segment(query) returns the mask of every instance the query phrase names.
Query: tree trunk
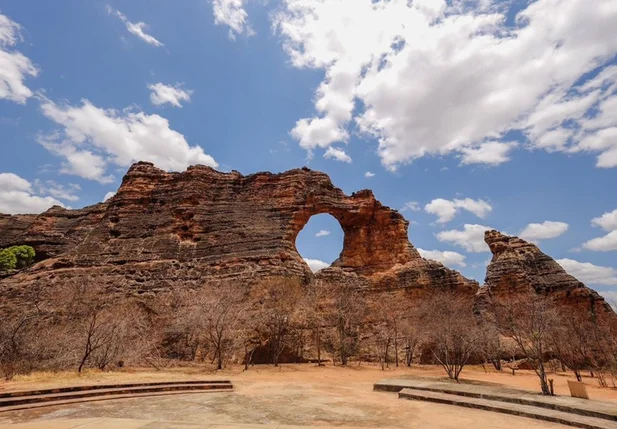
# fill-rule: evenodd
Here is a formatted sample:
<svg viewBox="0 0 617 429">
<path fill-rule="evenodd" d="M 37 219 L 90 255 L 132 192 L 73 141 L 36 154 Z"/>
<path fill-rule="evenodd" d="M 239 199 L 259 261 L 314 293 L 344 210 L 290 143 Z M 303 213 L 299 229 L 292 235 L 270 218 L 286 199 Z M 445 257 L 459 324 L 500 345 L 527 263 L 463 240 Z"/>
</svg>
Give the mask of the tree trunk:
<svg viewBox="0 0 617 429">
<path fill-rule="evenodd" d="M 398 341 L 398 332 L 397 327 L 395 322 L 394 331 L 394 338 L 395 358 L 395 365 L 398 369 L 399 365 L 399 360 Z"/>
</svg>

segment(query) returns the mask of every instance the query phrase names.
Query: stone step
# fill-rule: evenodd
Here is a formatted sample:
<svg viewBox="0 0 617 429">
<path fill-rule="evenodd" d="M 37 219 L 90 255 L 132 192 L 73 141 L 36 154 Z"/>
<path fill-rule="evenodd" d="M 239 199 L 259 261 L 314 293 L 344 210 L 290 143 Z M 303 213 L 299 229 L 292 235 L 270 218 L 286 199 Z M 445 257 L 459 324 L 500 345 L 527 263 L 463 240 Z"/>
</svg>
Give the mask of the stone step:
<svg viewBox="0 0 617 429">
<path fill-rule="evenodd" d="M 599 418 L 579 415 L 561 411 L 533 406 L 499 401 L 481 398 L 477 398 L 453 394 L 425 391 L 414 389 L 405 388 L 399 392 L 399 398 L 404 399 L 417 400 L 459 406 L 531 418 L 571 426 L 587 429 L 617 429 L 617 423 Z"/>
<path fill-rule="evenodd" d="M 71 399 L 80 399 L 92 397 L 111 395 L 147 393 L 158 392 L 189 391 L 228 391 L 233 390 L 232 384 L 222 383 L 204 383 L 194 384 L 167 384 L 106 388 L 100 388 L 88 390 L 81 390 L 19 396 L 3 398 L 0 398 L 0 409 L 10 406 L 29 404 Z"/>
<path fill-rule="evenodd" d="M 0 414 L 13 411 L 36 409 L 45 407 L 71 405 L 86 402 L 95 402 L 120 399 L 127 399 L 145 397 L 153 397 L 173 395 L 184 394 L 200 394 L 220 392 L 228 392 L 231 390 L 227 389 L 228 390 L 188 390 L 184 391 L 180 390 L 174 391 L 165 391 L 142 393 L 120 394 L 113 394 L 100 396 L 81 398 L 77 398 L 36 403 L 23 404 L 3 407 L 0 407 Z"/>
<path fill-rule="evenodd" d="M 407 380 L 385 380 L 374 385 L 374 390 L 379 391 L 399 392 L 403 389 L 411 389 L 423 391 L 456 395 L 518 404 L 550 409 L 585 416 L 617 421 L 617 405 L 609 402 L 582 399 L 563 396 L 544 396 L 536 393 L 495 386 L 489 386 L 460 383 L 458 384 L 435 381 L 435 380 L 411 379 Z"/>
<path fill-rule="evenodd" d="M 124 383 L 112 384 L 88 385 L 61 387 L 24 391 L 18 391 L 0 392 L 0 399 L 10 397 L 38 395 L 55 393 L 70 392 L 88 390 L 135 387 L 170 385 L 170 384 L 177 385 L 212 384 L 231 384 L 231 380 L 192 380 L 182 381 L 170 380 L 172 381 L 154 382 Z"/>
</svg>

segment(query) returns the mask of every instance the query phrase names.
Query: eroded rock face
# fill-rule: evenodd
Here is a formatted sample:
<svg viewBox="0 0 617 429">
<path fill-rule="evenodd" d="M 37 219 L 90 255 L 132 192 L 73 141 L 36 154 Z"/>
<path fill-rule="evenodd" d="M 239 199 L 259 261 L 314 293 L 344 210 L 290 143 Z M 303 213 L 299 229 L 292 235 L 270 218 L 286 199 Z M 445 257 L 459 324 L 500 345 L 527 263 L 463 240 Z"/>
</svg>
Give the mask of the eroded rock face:
<svg viewBox="0 0 617 429">
<path fill-rule="evenodd" d="M 431 287 L 457 289 L 475 294 L 478 284 L 436 262 L 423 259 L 407 238 L 408 222 L 396 211 L 382 205 L 368 189 L 347 196 L 333 185 L 327 175 L 304 168 L 277 174 L 261 173 L 245 176 L 237 172 L 222 173 L 205 166 L 194 166 L 181 173 L 168 173 L 142 161 L 132 166 L 126 175 L 116 195 L 106 202 L 79 210 L 67 210 L 55 207 L 38 216 L 3 216 L 0 220 L 0 245 L 29 244 L 45 259 L 26 271 L 0 281 L 0 294 L 18 299 L 24 296 L 23 290 L 35 284 L 48 288 L 57 282 L 88 281 L 120 294 L 147 294 L 175 287 L 198 287 L 213 278 L 233 278 L 251 281 L 277 276 L 309 278 L 313 275 L 294 247 L 296 236 L 313 214 L 328 213 L 338 220 L 345 234 L 343 251 L 328 275 L 357 280 L 358 286 L 381 289 L 410 288 L 421 291 Z"/>
<path fill-rule="evenodd" d="M 482 300 L 491 299 L 501 300 L 524 293 L 533 292 L 554 297 L 565 305 L 574 305 L 586 310 L 606 312 L 614 316 L 614 312 L 600 295 L 569 274 L 554 260 L 543 252 L 535 245 L 517 237 L 511 237 L 494 230 L 485 232 L 485 241 L 488 245 L 493 255 L 491 262 L 487 268 L 486 285 L 477 296 Z"/>
</svg>

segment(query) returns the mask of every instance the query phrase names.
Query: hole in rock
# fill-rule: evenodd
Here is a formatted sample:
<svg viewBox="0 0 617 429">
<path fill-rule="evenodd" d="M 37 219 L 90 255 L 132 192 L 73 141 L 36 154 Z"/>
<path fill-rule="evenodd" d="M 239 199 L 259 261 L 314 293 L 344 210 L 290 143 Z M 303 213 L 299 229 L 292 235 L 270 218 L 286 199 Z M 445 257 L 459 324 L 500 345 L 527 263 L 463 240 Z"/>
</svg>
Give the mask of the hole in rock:
<svg viewBox="0 0 617 429">
<path fill-rule="evenodd" d="M 328 214 L 319 214 L 312 216 L 296 237 L 296 248 L 301 257 L 305 260 L 313 272 L 330 266 L 335 260 L 339 258 L 343 248 L 344 233 L 338 220 Z"/>
</svg>

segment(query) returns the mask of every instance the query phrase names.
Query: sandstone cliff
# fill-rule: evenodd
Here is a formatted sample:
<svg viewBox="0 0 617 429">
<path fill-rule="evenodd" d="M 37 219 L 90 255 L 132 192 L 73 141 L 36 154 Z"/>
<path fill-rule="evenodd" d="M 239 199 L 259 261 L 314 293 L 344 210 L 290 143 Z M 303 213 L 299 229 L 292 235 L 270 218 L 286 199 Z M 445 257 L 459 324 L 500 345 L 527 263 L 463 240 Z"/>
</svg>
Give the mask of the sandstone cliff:
<svg viewBox="0 0 617 429">
<path fill-rule="evenodd" d="M 528 292 L 532 292 L 553 297 L 565 305 L 572 305 L 588 311 L 599 312 L 605 312 L 614 315 L 610 307 L 600 295 L 569 274 L 554 260 L 543 252 L 535 245 L 519 238 L 505 235 L 495 230 L 485 232 L 485 240 L 494 256 L 487 268 L 485 287 L 481 288 L 478 297 L 480 301 L 488 299 L 503 300 L 516 295 Z"/>
<path fill-rule="evenodd" d="M 294 247 L 296 236 L 313 214 L 329 213 L 339 221 L 345 235 L 342 254 L 329 270 L 319 275 L 351 282 L 362 288 L 413 290 L 415 295 L 431 288 L 454 289 L 474 294 L 479 285 L 437 262 L 424 260 L 408 239 L 408 222 L 396 211 L 382 205 L 368 189 L 348 196 L 334 186 L 326 174 L 303 168 L 277 174 L 261 173 L 245 176 L 237 172 L 222 173 L 205 166 L 194 166 L 181 173 L 168 173 L 142 161 L 130 168 L 115 196 L 106 202 L 78 210 L 67 210 L 55 207 L 38 216 L 0 216 L 0 248 L 16 244 L 28 244 L 34 247 L 41 261 L 29 269 L 0 281 L 0 306 L 27 299 L 27 292 L 39 288 L 49 288 L 59 282 L 87 282 L 116 295 L 147 295 L 177 287 L 199 287 L 210 280 L 230 278 L 253 282 L 275 277 L 294 277 L 309 280 L 313 275 Z"/>
</svg>

